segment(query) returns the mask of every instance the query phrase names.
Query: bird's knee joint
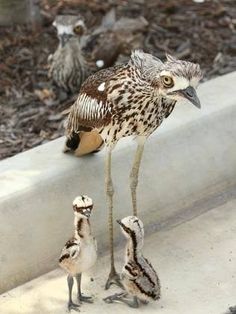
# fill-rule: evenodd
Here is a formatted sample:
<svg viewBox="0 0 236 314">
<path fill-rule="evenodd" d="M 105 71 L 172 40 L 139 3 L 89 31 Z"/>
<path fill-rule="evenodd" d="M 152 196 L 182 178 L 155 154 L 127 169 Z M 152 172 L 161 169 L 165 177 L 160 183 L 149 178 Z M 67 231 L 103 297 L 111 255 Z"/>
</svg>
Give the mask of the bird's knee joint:
<svg viewBox="0 0 236 314">
<path fill-rule="evenodd" d="M 130 187 L 132 191 L 136 189 L 138 184 L 138 178 L 136 177 L 132 177 L 131 175 L 130 180 Z"/>
<path fill-rule="evenodd" d="M 108 181 L 106 187 L 106 192 L 108 196 L 113 196 L 114 192 L 114 190 L 113 186 L 112 181 Z"/>
</svg>

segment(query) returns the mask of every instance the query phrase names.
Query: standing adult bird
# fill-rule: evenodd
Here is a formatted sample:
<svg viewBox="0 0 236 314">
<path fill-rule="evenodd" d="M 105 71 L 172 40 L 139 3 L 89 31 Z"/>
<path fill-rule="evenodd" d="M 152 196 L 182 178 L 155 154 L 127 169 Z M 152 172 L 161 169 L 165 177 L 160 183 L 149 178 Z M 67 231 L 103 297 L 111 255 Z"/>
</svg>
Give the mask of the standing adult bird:
<svg viewBox="0 0 236 314">
<path fill-rule="evenodd" d="M 76 149 L 76 144 L 73 148 L 73 138 L 77 136 L 81 132 L 88 132 L 92 130 L 97 133 L 97 136 L 102 138 L 107 149 L 106 159 L 105 174 L 106 189 L 109 211 L 110 250 L 111 256 L 111 270 L 106 285 L 106 289 L 113 283 L 119 282 L 119 277 L 116 272 L 114 264 L 113 237 L 113 199 L 114 191 L 111 174 L 111 159 L 112 151 L 120 138 L 132 135 L 136 137 L 138 144 L 132 168 L 130 174 L 130 185 L 133 209 L 133 215 L 137 216 L 136 190 L 138 182 L 138 177 L 141 160 L 146 140 L 161 124 L 172 112 L 178 100 L 186 99 L 199 108 L 200 108 L 200 102 L 197 96 L 195 89 L 202 75 L 199 65 L 190 62 L 179 60 L 167 55 L 167 59 L 164 63 L 156 57 L 136 49 L 132 54 L 128 63 L 126 64 L 107 69 L 102 70 L 89 77 L 82 86 L 78 98 L 71 108 L 66 122 L 67 146 L 71 145 L 71 149 Z"/>
</svg>

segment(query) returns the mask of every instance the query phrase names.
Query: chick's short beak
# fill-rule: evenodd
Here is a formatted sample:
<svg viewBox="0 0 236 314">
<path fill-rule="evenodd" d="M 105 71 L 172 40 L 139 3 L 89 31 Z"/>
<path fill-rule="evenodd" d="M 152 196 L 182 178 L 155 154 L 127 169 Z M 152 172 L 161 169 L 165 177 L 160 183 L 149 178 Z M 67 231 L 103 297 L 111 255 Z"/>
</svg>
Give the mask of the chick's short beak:
<svg viewBox="0 0 236 314">
<path fill-rule="evenodd" d="M 191 86 L 190 86 L 185 89 L 181 90 L 178 91 L 179 94 L 188 100 L 194 105 L 198 108 L 200 109 L 201 108 L 201 104 L 196 92 L 196 90 Z"/>
<path fill-rule="evenodd" d="M 117 220 L 117 223 L 121 225 L 121 220 Z"/>
<path fill-rule="evenodd" d="M 91 209 L 87 209 L 82 213 L 88 218 L 89 218 L 91 214 Z"/>
</svg>

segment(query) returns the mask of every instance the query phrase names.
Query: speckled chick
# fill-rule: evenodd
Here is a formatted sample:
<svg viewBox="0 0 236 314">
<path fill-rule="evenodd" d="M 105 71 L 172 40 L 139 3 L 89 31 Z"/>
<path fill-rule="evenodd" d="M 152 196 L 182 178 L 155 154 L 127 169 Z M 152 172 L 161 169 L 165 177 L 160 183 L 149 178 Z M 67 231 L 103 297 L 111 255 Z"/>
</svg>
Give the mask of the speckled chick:
<svg viewBox="0 0 236 314">
<path fill-rule="evenodd" d="M 129 216 L 117 221 L 120 224 L 122 232 L 127 239 L 127 243 L 125 251 L 125 263 L 122 270 L 121 277 L 121 282 L 125 290 L 125 294 L 124 292 L 110 296 L 104 299 L 105 303 L 122 302 L 127 304 L 131 307 L 139 307 L 140 303 L 146 304 L 151 301 L 160 299 L 161 293 L 161 288 L 159 279 L 156 272 L 151 264 L 142 254 L 142 250 L 144 239 L 144 230 L 142 221 L 135 216 Z M 132 297 L 133 300 L 130 301 L 129 297 Z"/>
<path fill-rule="evenodd" d="M 83 195 L 75 198 L 73 202 L 74 218 L 74 224 L 75 228 L 74 235 L 70 240 L 68 240 L 62 250 L 61 255 L 59 259 L 59 264 L 68 274 L 67 280 L 69 292 L 68 308 L 69 312 L 72 308 L 73 309 L 78 311 L 79 304 L 75 304 L 72 300 L 72 292 L 74 280 L 74 276 L 76 278 L 78 291 L 77 297 L 79 302 L 85 302 L 92 303 L 92 297 L 84 296 L 81 292 L 81 283 L 82 273 L 88 270 L 95 264 L 97 257 L 97 247 L 95 238 L 91 235 L 91 229 L 89 220 L 93 207 L 93 203 L 92 199 L 85 195 Z"/>
</svg>

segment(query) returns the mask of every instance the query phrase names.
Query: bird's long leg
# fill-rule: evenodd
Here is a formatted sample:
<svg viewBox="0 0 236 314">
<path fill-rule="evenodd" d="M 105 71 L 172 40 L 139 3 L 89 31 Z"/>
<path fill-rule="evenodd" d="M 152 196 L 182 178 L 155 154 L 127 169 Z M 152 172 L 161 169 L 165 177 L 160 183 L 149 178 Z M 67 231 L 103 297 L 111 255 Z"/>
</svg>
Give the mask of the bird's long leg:
<svg viewBox="0 0 236 314">
<path fill-rule="evenodd" d="M 72 297 L 72 290 L 74 282 L 74 280 L 72 276 L 68 275 L 67 278 L 68 287 L 69 293 L 68 308 L 69 311 L 73 310 L 72 309 L 76 311 L 79 311 L 78 306 L 79 308 L 79 305 L 74 303 L 73 304 Z"/>
<path fill-rule="evenodd" d="M 77 287 L 77 297 L 79 302 L 82 302 L 93 303 L 92 297 L 90 296 L 86 296 L 81 293 L 81 281 L 82 275 L 81 273 L 76 275 Z"/>
<path fill-rule="evenodd" d="M 132 299 L 129 298 L 127 293 L 125 292 L 121 292 L 123 293 L 117 293 L 113 295 L 107 297 L 103 299 L 105 303 L 124 303 L 133 308 L 138 308 L 139 306 L 138 300 L 137 297 L 133 297 Z"/>
<path fill-rule="evenodd" d="M 114 190 L 111 175 L 111 149 L 109 149 L 106 157 L 105 174 L 105 178 L 106 190 L 108 207 L 109 211 L 108 226 L 109 226 L 110 248 L 111 263 L 111 267 L 108 279 L 105 286 L 106 291 L 111 285 L 112 284 L 116 284 L 119 286 L 121 286 L 120 282 L 120 278 L 117 272 L 116 271 L 114 263 L 114 250 L 113 243 L 114 245 L 113 234 L 113 200 Z"/>
<path fill-rule="evenodd" d="M 133 215 L 136 216 L 137 216 L 137 206 L 136 191 L 138 183 L 138 180 L 140 165 L 143 153 L 145 141 L 147 139 L 144 137 L 139 137 L 138 140 L 138 144 L 135 155 L 132 167 L 130 174 L 130 185 L 132 201 L 133 209 Z"/>
</svg>

